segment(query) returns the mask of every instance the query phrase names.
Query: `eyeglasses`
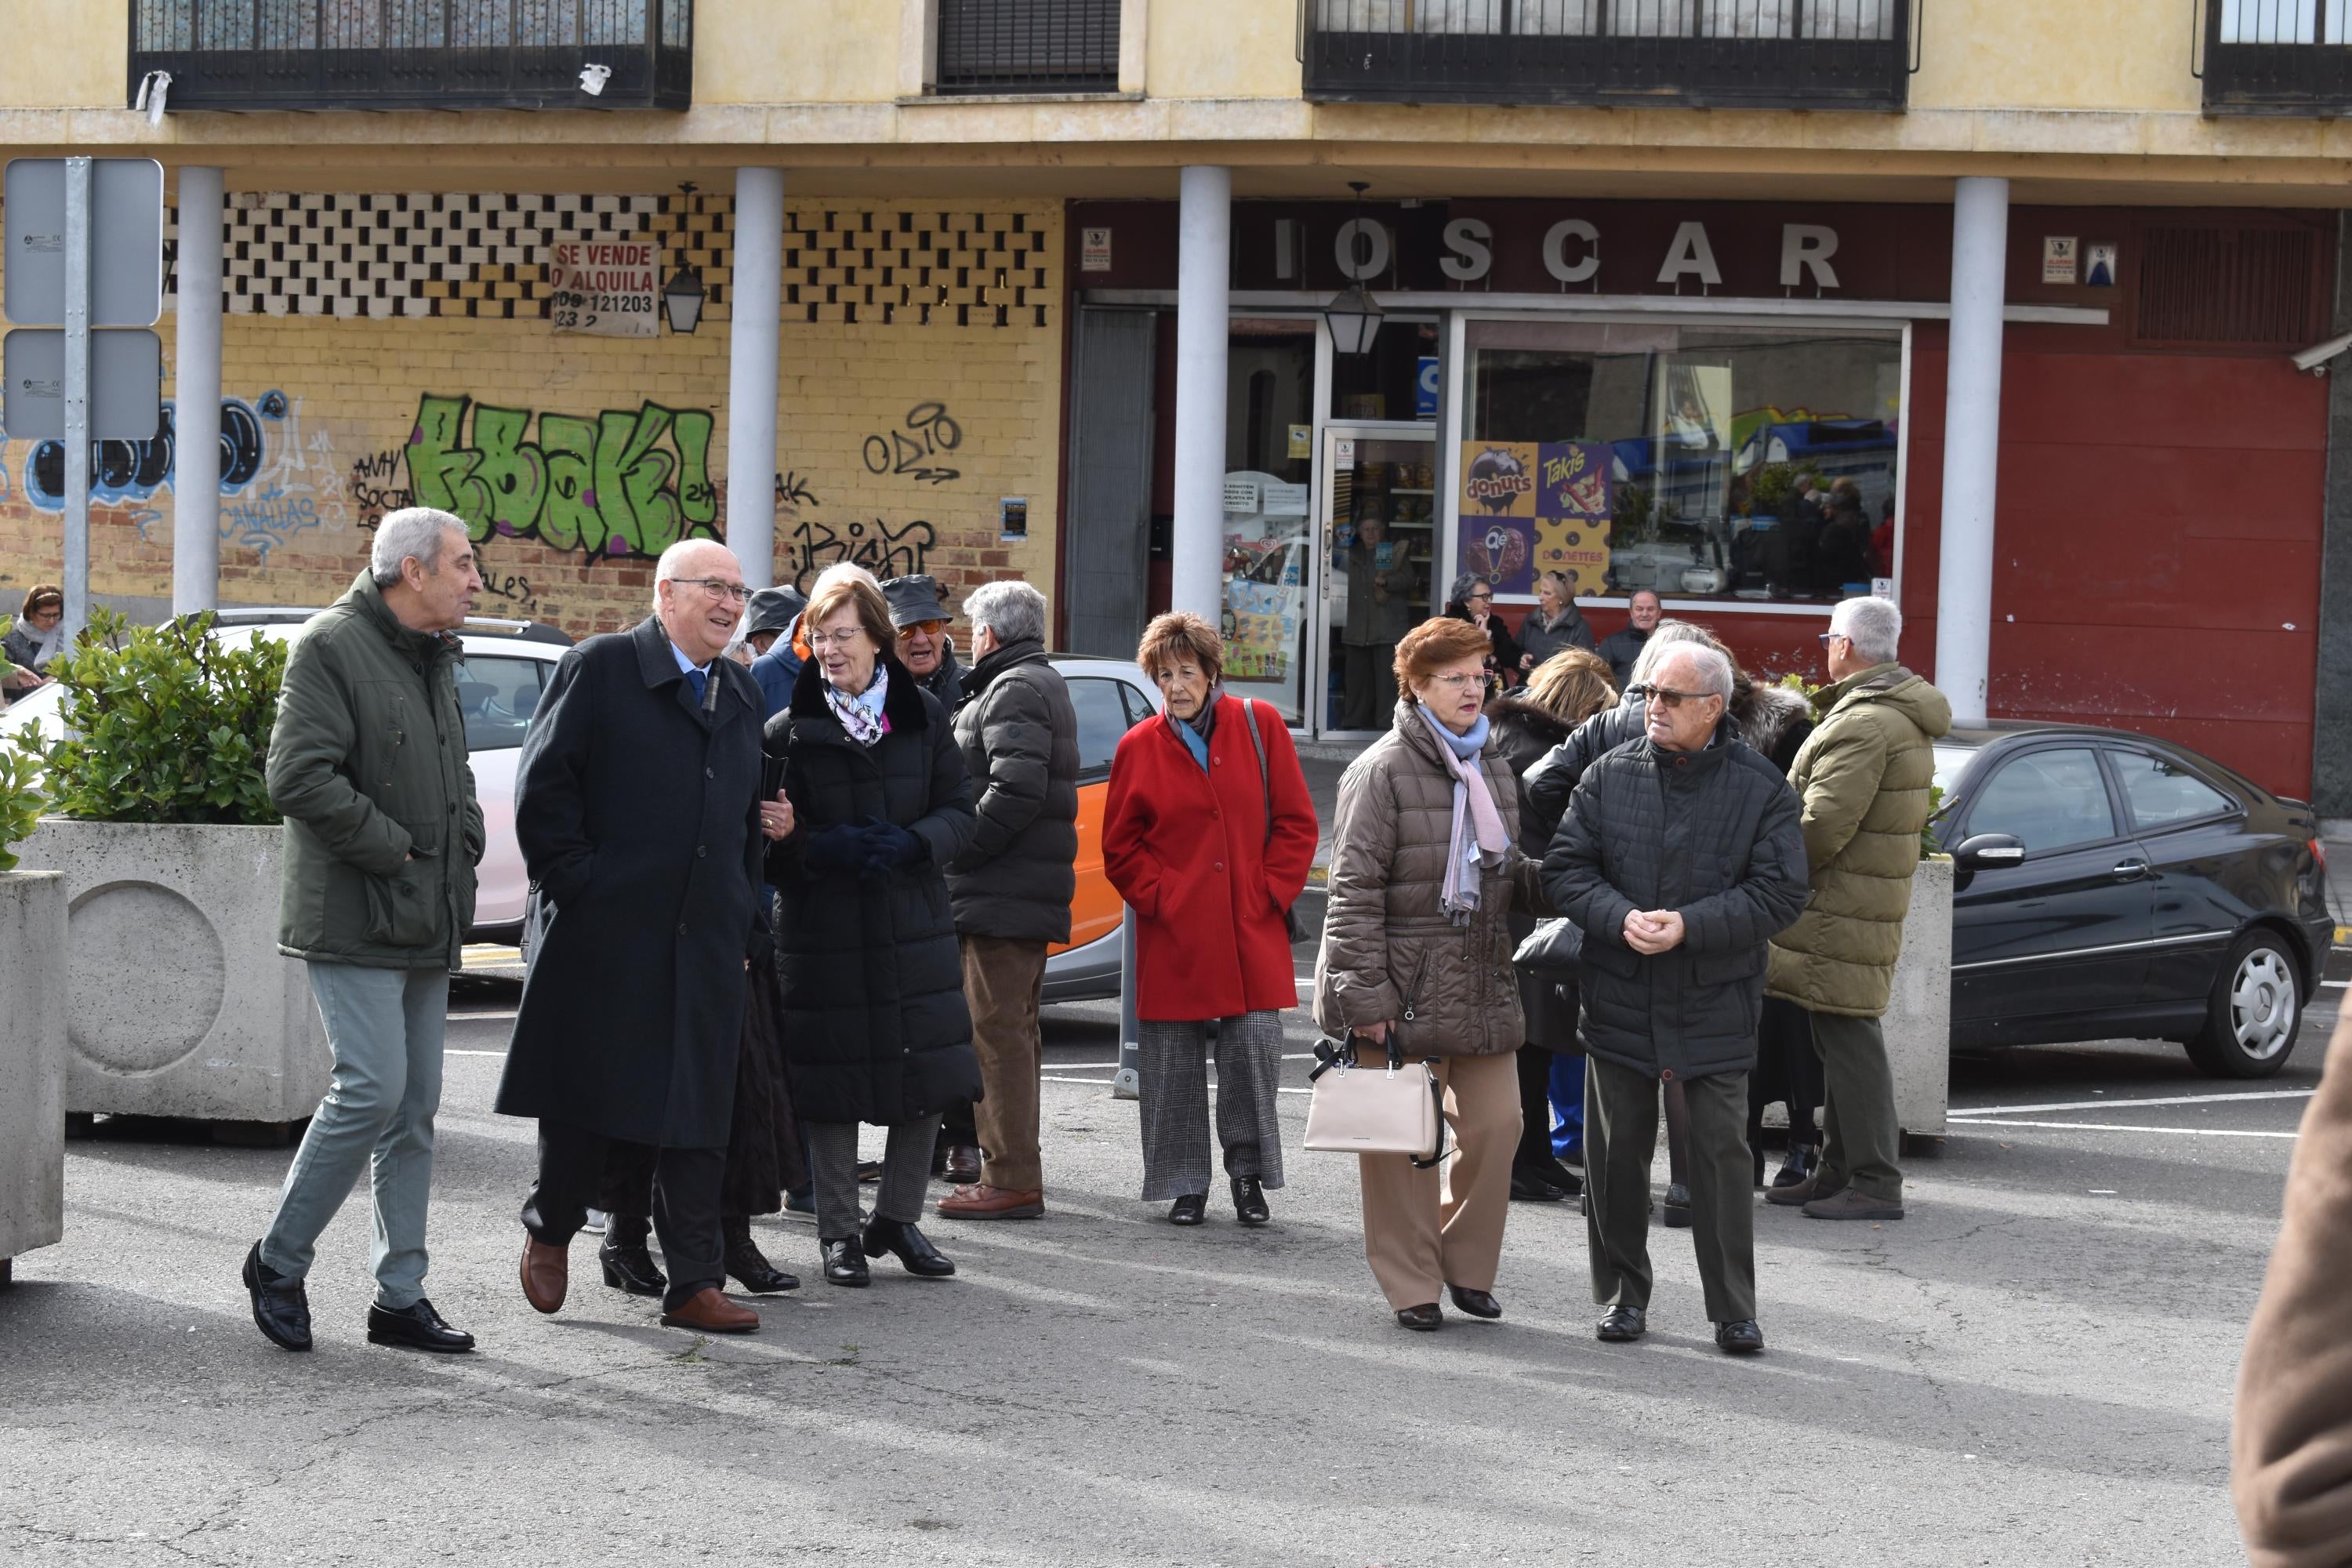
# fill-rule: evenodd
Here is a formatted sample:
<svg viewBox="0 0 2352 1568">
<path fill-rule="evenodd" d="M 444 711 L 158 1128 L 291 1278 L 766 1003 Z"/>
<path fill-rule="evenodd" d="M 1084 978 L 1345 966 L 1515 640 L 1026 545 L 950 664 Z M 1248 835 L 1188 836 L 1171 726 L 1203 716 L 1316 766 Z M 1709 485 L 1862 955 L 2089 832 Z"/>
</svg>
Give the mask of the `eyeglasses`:
<svg viewBox="0 0 2352 1568">
<path fill-rule="evenodd" d="M 1440 687 L 1456 694 L 1476 688 L 1483 688 L 1486 679 L 1484 675 L 1454 674 L 1431 677 L 1430 684 Z"/>
<path fill-rule="evenodd" d="M 950 623 L 944 619 L 927 619 L 907 624 L 898 628 L 898 637 L 900 641 L 911 640 L 919 632 L 936 637 L 947 628 Z"/>
<path fill-rule="evenodd" d="M 1832 639 L 1852 641 L 1847 635 L 1832 632 L 1819 634 L 1818 639 L 1825 647 Z"/>
<path fill-rule="evenodd" d="M 812 651 L 819 651 L 829 646 L 840 648 L 845 652 L 854 649 L 857 639 L 864 635 L 862 629 L 852 627 L 835 634 L 816 633 L 808 635 L 804 639 Z"/>
<path fill-rule="evenodd" d="M 1653 686 L 1646 689 L 1647 701 L 1669 710 L 1677 710 L 1684 702 L 1700 700 L 1717 694 L 1711 693 L 1686 692 L 1662 687 Z"/>
<path fill-rule="evenodd" d="M 689 584 L 702 588 L 713 597 L 730 599 L 738 604 L 746 603 L 755 591 L 745 584 L 713 578 L 672 578 L 667 581 L 683 585 Z"/>
</svg>

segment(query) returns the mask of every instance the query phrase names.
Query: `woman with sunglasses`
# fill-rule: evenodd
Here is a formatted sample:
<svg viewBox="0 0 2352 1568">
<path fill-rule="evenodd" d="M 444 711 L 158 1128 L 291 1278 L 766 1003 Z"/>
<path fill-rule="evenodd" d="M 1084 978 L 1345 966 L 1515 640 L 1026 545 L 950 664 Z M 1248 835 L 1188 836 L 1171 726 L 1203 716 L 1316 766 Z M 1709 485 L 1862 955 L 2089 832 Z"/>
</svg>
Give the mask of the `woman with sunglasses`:
<svg viewBox="0 0 2352 1568">
<path fill-rule="evenodd" d="M 898 640 L 881 590 L 862 568 L 834 567 L 818 578 L 801 622 L 812 654 L 796 681 L 790 706 L 766 723 L 766 753 L 779 760 L 798 829 L 772 850 L 767 870 L 780 896 L 779 951 L 785 1049 L 797 1110 L 804 1121 L 824 1278 L 830 1285 L 868 1285 L 867 1258 L 890 1251 L 917 1277 L 949 1277 L 955 1268 L 918 1229 L 941 1111 L 981 1092 L 944 872 L 978 828 L 967 771 L 941 704 L 912 679 L 894 652 Z M 861 1230 L 856 1160 L 860 1123 L 889 1130 L 873 1220 Z"/>
<path fill-rule="evenodd" d="M 1315 1019 L 1328 1035 L 1358 1040 L 1368 1057 L 1394 1043 L 1409 1061 L 1433 1058 L 1456 1155 L 1424 1170 L 1402 1152 L 1359 1155 L 1367 1260 L 1401 1328 L 1425 1331 L 1442 1327 L 1441 1288 L 1460 1311 L 1486 1320 L 1502 1316 L 1494 1294 L 1521 1118 L 1516 1055 L 1525 1035 L 1509 919 L 1514 905 L 1544 911 L 1534 863 L 1519 848 L 1517 783 L 1485 712 L 1489 641 L 1475 625 L 1439 616 L 1407 632 L 1393 655 L 1402 697 L 1390 731 L 1350 764 L 1339 785 L 1325 928 L 1316 969 Z"/>
</svg>

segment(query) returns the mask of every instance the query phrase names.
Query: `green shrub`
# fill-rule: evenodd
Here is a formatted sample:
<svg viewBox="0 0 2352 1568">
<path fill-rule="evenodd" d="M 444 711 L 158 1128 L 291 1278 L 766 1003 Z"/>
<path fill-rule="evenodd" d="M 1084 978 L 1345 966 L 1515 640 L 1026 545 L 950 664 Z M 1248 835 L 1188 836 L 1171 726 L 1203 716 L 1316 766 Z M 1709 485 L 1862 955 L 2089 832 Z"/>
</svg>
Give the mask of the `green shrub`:
<svg viewBox="0 0 2352 1568">
<path fill-rule="evenodd" d="M 155 627 L 132 627 L 120 616 L 96 607 L 88 628 L 72 647 L 56 655 L 46 673 L 64 688 L 60 712 L 65 736 L 20 735 L 17 748 L 45 769 L 51 809 L 68 817 L 109 822 L 228 824 L 276 824 L 281 817 L 268 797 L 264 770 L 288 649 L 286 643 L 260 637 L 246 647 L 222 647 L 208 635 L 213 618 L 208 613 Z"/>
</svg>

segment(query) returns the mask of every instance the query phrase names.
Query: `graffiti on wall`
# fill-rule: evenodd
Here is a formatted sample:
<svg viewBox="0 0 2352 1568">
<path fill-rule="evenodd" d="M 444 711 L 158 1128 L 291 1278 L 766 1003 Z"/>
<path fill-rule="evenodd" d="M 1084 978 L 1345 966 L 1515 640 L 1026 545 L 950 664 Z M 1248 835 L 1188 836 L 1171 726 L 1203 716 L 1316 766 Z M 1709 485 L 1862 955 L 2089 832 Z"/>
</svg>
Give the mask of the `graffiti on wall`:
<svg viewBox="0 0 2352 1568">
<path fill-rule="evenodd" d="M 789 535 L 793 584 L 805 592 L 817 574 L 843 561 L 865 567 L 881 579 L 923 572 L 936 536 L 932 524 L 919 519 L 895 527 L 880 518 L 849 521 L 839 526 L 804 516 L 796 521 Z"/>
<path fill-rule="evenodd" d="M 709 410 L 672 409 L 646 401 L 636 410 L 605 410 L 592 418 L 478 404 L 467 396 L 421 395 L 416 421 L 404 453 L 409 484 L 403 500 L 445 510 L 465 520 L 475 541 L 498 535 L 538 541 L 560 551 L 578 551 L 589 561 L 617 556 L 655 555 L 683 538 L 717 538 L 718 493 L 710 477 L 709 453 L 714 421 Z"/>
<path fill-rule="evenodd" d="M 877 476 L 908 477 L 920 483 L 941 484 L 961 478 L 959 469 L 936 463 L 939 454 L 954 451 L 961 444 L 963 432 L 941 402 L 927 401 L 915 405 L 905 416 L 901 427 L 868 435 L 862 445 L 862 458 L 867 471 Z"/>
<path fill-rule="evenodd" d="M 391 447 L 364 454 L 351 464 L 346 481 L 347 497 L 357 510 L 358 527 L 373 531 L 388 513 L 415 504 L 412 492 L 401 480 L 405 448 Z"/>
</svg>

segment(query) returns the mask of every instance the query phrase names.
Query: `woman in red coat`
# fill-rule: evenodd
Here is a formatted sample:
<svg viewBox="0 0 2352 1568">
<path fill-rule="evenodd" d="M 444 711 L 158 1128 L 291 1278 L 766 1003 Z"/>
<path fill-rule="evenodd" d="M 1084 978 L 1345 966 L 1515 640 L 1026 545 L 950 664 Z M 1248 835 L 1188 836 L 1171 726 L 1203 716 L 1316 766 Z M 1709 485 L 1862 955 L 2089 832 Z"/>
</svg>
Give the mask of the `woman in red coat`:
<svg viewBox="0 0 2352 1568">
<path fill-rule="evenodd" d="M 1210 1181 L 1206 1043 L 1208 1021 L 1217 1020 L 1217 1132 L 1239 1222 L 1256 1226 L 1270 1218 L 1263 1191 L 1284 1185 L 1276 1105 L 1281 1057 L 1280 1011 L 1298 1003 L 1286 914 L 1304 889 L 1318 837 L 1313 805 L 1284 721 L 1270 706 L 1224 695 L 1219 688 L 1223 649 L 1217 632 L 1200 616 L 1181 611 L 1157 616 L 1146 629 L 1137 661 L 1161 689 L 1166 711 L 1131 730 L 1117 747 L 1102 839 L 1108 877 L 1137 915 L 1140 1111 L 1147 1201 L 1174 1199 L 1168 1217 L 1181 1226 L 1202 1224 Z"/>
</svg>

